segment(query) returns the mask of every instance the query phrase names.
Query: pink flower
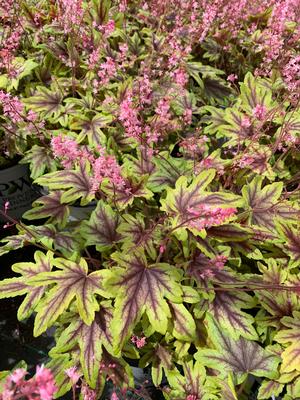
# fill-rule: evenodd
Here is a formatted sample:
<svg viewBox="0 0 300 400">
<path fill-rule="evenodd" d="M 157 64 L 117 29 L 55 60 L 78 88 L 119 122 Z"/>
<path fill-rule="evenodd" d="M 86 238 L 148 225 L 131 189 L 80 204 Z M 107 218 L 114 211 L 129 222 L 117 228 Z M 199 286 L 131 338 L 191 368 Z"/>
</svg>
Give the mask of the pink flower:
<svg viewBox="0 0 300 400">
<path fill-rule="evenodd" d="M 253 115 L 253 116 L 259 120 L 263 120 L 265 117 L 267 112 L 267 108 L 263 105 L 261 104 L 257 104 L 253 110 L 252 109 Z"/>
<path fill-rule="evenodd" d="M 24 378 L 25 377 L 27 373 L 25 369 L 23 369 L 19 368 L 12 372 L 12 373 L 9 377 L 11 381 L 18 385 Z"/>
<path fill-rule="evenodd" d="M 78 367 L 74 366 L 66 370 L 65 371 L 66 375 L 67 374 L 70 379 L 72 383 L 72 385 L 75 385 L 78 381 L 82 374 L 78 372 L 77 373 L 77 368 Z"/>
<path fill-rule="evenodd" d="M 23 105 L 18 98 L 19 97 L 12 97 L 10 93 L 5 93 L 5 92 L 1 90 L 0 93 L 0 103 L 2 103 L 3 110 L 3 114 L 9 118 L 14 124 L 23 120 L 22 116 L 23 112 Z"/>
<path fill-rule="evenodd" d="M 227 81 L 233 82 L 232 83 L 236 81 L 238 78 L 239 77 L 235 74 L 230 74 L 229 76 L 228 74 Z"/>
<path fill-rule="evenodd" d="M 237 210 L 234 208 L 226 208 L 214 207 L 203 204 L 201 204 L 195 207 L 189 207 L 187 210 L 187 220 L 188 220 L 187 224 L 192 228 L 199 230 L 213 226 L 222 224 L 229 218 L 235 214 Z"/>
<path fill-rule="evenodd" d="M 137 348 L 141 348 L 145 346 L 146 342 L 146 337 L 143 337 L 139 338 L 138 336 L 132 336 L 131 341 L 135 344 Z"/>
<path fill-rule="evenodd" d="M 111 396 L 111 400 L 119 400 L 119 398 L 116 393 L 117 392 L 113 392 Z"/>
</svg>

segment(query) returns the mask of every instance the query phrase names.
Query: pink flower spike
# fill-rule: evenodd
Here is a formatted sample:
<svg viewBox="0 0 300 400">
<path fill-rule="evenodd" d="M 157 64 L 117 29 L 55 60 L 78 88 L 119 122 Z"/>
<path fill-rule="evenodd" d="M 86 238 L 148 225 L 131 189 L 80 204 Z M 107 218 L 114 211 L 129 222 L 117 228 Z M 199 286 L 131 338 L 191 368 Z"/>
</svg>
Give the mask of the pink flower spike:
<svg viewBox="0 0 300 400">
<path fill-rule="evenodd" d="M 235 74 L 230 74 L 229 76 L 228 74 L 227 81 L 234 83 L 238 78 L 239 77 Z"/>
<path fill-rule="evenodd" d="M 15 384 L 19 384 L 23 379 L 27 373 L 25 369 L 21 368 L 19 368 L 12 372 L 12 373 L 9 378 L 11 379 L 9 380 L 15 383 Z"/>
</svg>

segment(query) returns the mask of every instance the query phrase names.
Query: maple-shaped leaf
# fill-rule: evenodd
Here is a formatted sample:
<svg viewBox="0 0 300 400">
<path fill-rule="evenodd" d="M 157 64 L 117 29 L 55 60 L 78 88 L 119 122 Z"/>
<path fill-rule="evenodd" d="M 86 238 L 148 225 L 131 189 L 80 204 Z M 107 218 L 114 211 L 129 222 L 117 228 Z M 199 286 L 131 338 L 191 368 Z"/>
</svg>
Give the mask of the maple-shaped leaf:
<svg viewBox="0 0 300 400">
<path fill-rule="evenodd" d="M 21 320 L 28 318 L 36 308 L 45 292 L 46 287 L 34 287 L 29 282 L 30 279 L 42 273 L 51 271 L 53 260 L 53 254 L 49 251 L 46 255 L 40 251 L 36 251 L 34 255 L 35 262 L 25 262 L 17 263 L 12 266 L 13 271 L 21 275 L 21 277 L 11 278 L 0 281 L 0 298 L 12 297 L 26 294 L 26 296 L 18 310 L 18 319 Z"/>
<path fill-rule="evenodd" d="M 57 118 L 63 111 L 64 107 L 62 103 L 63 95 L 60 88 L 54 83 L 49 90 L 46 86 L 37 86 L 34 96 L 28 97 L 22 100 L 26 105 L 28 109 L 37 112 L 44 118 L 48 119 L 53 116 Z"/>
<path fill-rule="evenodd" d="M 250 144 L 255 133 L 255 130 L 253 125 L 247 116 L 235 107 L 230 108 L 226 108 L 224 116 L 224 124 L 219 127 L 219 132 L 218 136 L 222 136 L 231 140 L 226 141 L 225 146 L 231 146 L 235 145 L 239 143 L 243 143 Z"/>
<path fill-rule="evenodd" d="M 121 238 L 121 234 L 117 230 L 120 222 L 120 218 L 118 214 L 112 210 L 112 208 L 102 200 L 99 200 L 96 208 L 92 213 L 89 221 L 84 221 L 81 226 L 80 231 L 86 240 L 86 246 L 95 245 L 97 250 L 101 252 L 102 251 L 110 249 L 113 245 L 113 244 L 118 242 Z"/>
<path fill-rule="evenodd" d="M 145 256 L 142 252 L 135 252 L 131 255 L 114 255 L 114 258 L 121 267 L 112 269 L 113 277 L 109 282 L 109 288 L 116 294 L 113 328 L 116 351 L 120 351 L 124 342 L 131 333 L 132 328 L 134 327 L 145 311 L 154 330 L 163 334 L 167 331 L 168 319 L 171 315 L 167 300 L 180 302 L 181 294 L 181 289 L 178 283 L 179 276 L 175 268 L 165 263 L 161 263 L 149 265 Z"/>
<path fill-rule="evenodd" d="M 23 218 L 31 220 L 46 218 L 48 217 L 47 223 L 48 222 L 58 223 L 61 226 L 65 226 L 69 215 L 69 207 L 61 202 L 61 198 L 63 193 L 62 191 L 54 191 L 46 195 L 41 197 L 32 203 L 32 209 L 27 211 L 23 214 Z"/>
<path fill-rule="evenodd" d="M 216 134 L 219 130 L 219 129 L 224 123 L 225 122 L 224 117 L 224 110 L 221 108 L 219 108 L 211 106 L 204 106 L 200 108 L 200 112 L 203 113 L 209 112 L 211 114 L 209 115 L 205 115 L 201 118 L 201 122 L 207 124 L 207 125 L 204 129 L 204 133 L 211 134 Z"/>
<path fill-rule="evenodd" d="M 217 211 L 221 213 L 222 209 L 227 210 L 233 213 L 234 208 L 243 204 L 241 197 L 231 193 L 221 192 L 209 192 L 205 190 L 212 181 L 215 175 L 215 170 L 211 169 L 200 173 L 197 177 L 193 179 L 189 186 L 187 177 L 183 176 L 178 179 L 176 183 L 175 189 L 167 188 L 167 195 L 165 199 L 161 199 L 161 209 L 170 215 L 172 219 L 172 226 L 175 228 L 179 226 L 189 229 L 194 232 L 200 231 L 206 227 L 214 225 L 220 225 L 229 218 L 222 219 L 213 217 Z"/>
<path fill-rule="evenodd" d="M 253 113 L 253 109 L 257 106 L 264 106 L 267 111 L 271 111 L 276 105 L 272 99 L 272 93 L 271 89 L 263 85 L 263 79 L 254 77 L 249 71 L 245 76 L 244 82 L 240 84 L 241 95 L 240 97 L 242 101 L 241 105 L 242 109 L 250 115 Z"/>
<path fill-rule="evenodd" d="M 288 316 L 282 318 L 281 321 L 282 325 L 286 328 L 279 331 L 276 335 L 274 339 L 279 343 L 281 343 L 287 346 L 281 355 L 282 360 L 281 371 L 286 373 L 291 372 L 295 370 L 300 372 L 300 311 L 294 311 L 292 317 Z"/>
<path fill-rule="evenodd" d="M 90 177 L 90 167 L 88 163 L 80 163 L 79 167 L 74 170 L 68 170 L 58 171 L 43 175 L 42 177 L 38 178 L 35 182 L 41 185 L 47 186 L 51 190 L 60 190 L 65 189 L 65 190 L 61 197 L 61 201 L 64 203 L 69 203 L 81 198 L 81 204 L 82 206 L 86 205 L 93 200 L 94 196 L 92 192 L 92 183 Z"/>
<path fill-rule="evenodd" d="M 70 130 L 82 130 L 77 138 L 78 143 L 82 142 L 87 136 L 90 146 L 95 147 L 99 145 L 103 145 L 107 139 L 101 129 L 111 123 L 113 119 L 112 115 L 96 114 L 93 118 L 89 118 L 83 115 L 78 118 L 75 115 L 70 124 Z"/>
<path fill-rule="evenodd" d="M 227 335 L 215 321 L 207 314 L 206 319 L 208 323 L 208 334 L 215 348 L 200 349 L 195 355 L 195 359 L 199 361 L 207 367 L 218 370 L 222 376 L 226 376 L 230 372 L 234 373 L 240 383 L 245 379 L 248 374 L 270 378 L 277 378 L 277 368 L 280 358 L 276 356 L 264 349 L 255 342 L 246 339 L 242 337 L 236 340 Z"/>
<path fill-rule="evenodd" d="M 290 266 L 296 267 L 300 265 L 300 230 L 299 228 L 295 228 L 289 224 L 278 224 L 277 227 L 279 232 L 284 240 L 283 245 L 282 243 L 281 247 L 285 253 L 286 253 L 290 256 L 292 260 L 292 265 Z"/>
<path fill-rule="evenodd" d="M 23 247 L 31 237 L 28 232 L 24 232 L 26 233 L 20 233 L 17 235 L 8 236 L 1 240 L 0 242 L 5 244 L 0 247 L 0 256 L 1 256 L 13 250 L 16 250 Z"/>
<path fill-rule="evenodd" d="M 133 215 L 127 214 L 123 215 L 121 222 L 117 230 L 122 236 L 122 248 L 124 252 L 140 248 L 143 248 L 153 259 L 157 256 L 155 247 L 154 242 L 159 243 L 161 236 L 161 226 L 157 224 L 153 223 L 153 226 L 146 227 L 145 220 L 144 216 L 140 213 L 137 213 L 135 217 Z"/>
<path fill-rule="evenodd" d="M 284 387 L 284 385 L 280 383 L 273 380 L 268 380 L 266 379 L 261 382 L 258 393 L 257 398 L 259 400 L 268 400 L 273 396 L 279 396 L 282 391 Z"/>
<path fill-rule="evenodd" d="M 56 162 L 53 158 L 53 156 L 50 151 L 46 147 L 42 147 L 37 145 L 33 145 L 31 149 L 26 152 L 24 157 L 21 161 L 21 163 L 30 163 L 30 175 L 32 179 L 36 179 L 45 173 L 46 170 L 51 172 L 57 170 Z"/>
<path fill-rule="evenodd" d="M 214 299 L 209 305 L 208 310 L 220 327 L 227 331 L 232 338 L 237 339 L 241 336 L 245 338 L 254 340 L 259 338 L 253 326 L 254 318 L 240 309 L 255 308 L 255 299 L 246 293 L 236 291 L 228 292 L 216 291 Z"/>
<path fill-rule="evenodd" d="M 152 172 L 147 183 L 147 187 L 148 187 L 154 192 L 161 192 L 168 187 L 173 187 L 180 176 L 187 175 L 191 175 L 193 167 L 193 162 L 186 160 L 182 158 L 176 158 L 169 156 L 167 152 L 163 152 L 154 158 L 155 168 Z"/>
<path fill-rule="evenodd" d="M 206 373 L 204 368 L 202 364 L 197 361 L 194 363 L 192 359 L 191 361 L 183 363 L 183 374 L 181 373 L 175 368 L 172 370 L 167 370 L 166 375 L 171 391 L 165 392 L 165 397 L 169 400 L 180 400 L 189 398 L 200 400 L 206 400 L 215 399 L 215 397 L 211 397 L 211 394 L 207 393 L 209 389 L 205 387 Z"/>
<path fill-rule="evenodd" d="M 270 230 L 274 230 L 275 224 L 275 220 L 280 218 L 281 220 L 290 221 L 296 220 L 299 215 L 299 211 L 293 205 L 286 201 L 280 201 L 280 197 L 283 189 L 283 182 L 277 182 L 267 185 L 262 188 L 263 177 L 257 175 L 251 182 L 250 184 L 245 185 L 242 189 L 243 198 L 245 199 L 248 216 L 247 220 L 250 225 L 256 225 Z"/>
<path fill-rule="evenodd" d="M 88 275 L 88 267 L 86 262 L 82 257 L 78 263 L 61 258 L 57 258 L 52 262 L 60 270 L 47 273 L 41 273 L 29 280 L 29 283 L 37 287 L 51 284 L 55 284 L 48 292 L 46 297 L 40 302 L 37 311 L 34 328 L 34 335 L 37 336 L 44 332 L 50 326 L 54 323 L 57 319 L 68 307 L 73 299 L 76 298 L 76 303 L 77 309 L 82 320 L 88 325 L 92 323 L 94 319 L 95 312 L 99 309 L 99 305 L 95 297 L 95 293 L 105 295 L 101 285 L 102 280 L 104 275 L 104 271 L 95 271 Z"/>
<path fill-rule="evenodd" d="M 278 329 L 281 327 L 281 321 L 283 317 L 287 316 L 291 316 L 294 310 L 300 310 L 300 303 L 298 295 L 290 290 L 268 290 L 264 291 L 258 290 L 255 293 L 261 305 L 261 309 L 267 311 L 266 314 L 257 316 L 257 321 L 261 327 L 266 326 L 266 327 L 273 326 Z"/>
<path fill-rule="evenodd" d="M 112 307 L 106 302 L 102 302 L 100 306 L 100 310 L 95 313 L 95 317 L 91 325 L 87 325 L 77 317 L 59 336 L 58 340 L 55 347 L 51 349 L 50 355 L 54 357 L 58 354 L 68 352 L 73 349 L 78 345 L 80 350 L 80 355 L 79 357 L 81 366 L 84 376 L 90 387 L 95 389 L 103 354 L 103 346 L 107 351 L 112 352 L 112 339 L 110 327 L 112 316 Z"/>
</svg>

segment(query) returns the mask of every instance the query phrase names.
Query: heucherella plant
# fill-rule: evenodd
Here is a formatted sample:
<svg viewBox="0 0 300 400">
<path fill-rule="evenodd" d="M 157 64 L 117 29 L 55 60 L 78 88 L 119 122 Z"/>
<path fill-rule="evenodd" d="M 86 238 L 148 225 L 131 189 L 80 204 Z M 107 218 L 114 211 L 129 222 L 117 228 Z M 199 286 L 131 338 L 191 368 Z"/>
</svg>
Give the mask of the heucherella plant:
<svg viewBox="0 0 300 400">
<path fill-rule="evenodd" d="M 32 180 L 43 188 L 43 195 L 36 200 L 20 222 L 11 218 L 8 207 L 2 211 L 10 224 L 16 224 L 16 233 L 1 240 L 0 255 L 28 246 L 36 248 L 33 259 L 12 264 L 13 277 L 0 281 L 0 298 L 23 296 L 18 312 L 18 320 L 34 318 L 33 336 L 56 332 L 46 368 L 51 370 L 55 378 L 54 398 L 58 398 L 71 391 L 75 399 L 100 399 L 110 382 L 112 400 L 125 399 L 129 390 L 141 398 L 151 398 L 145 385 L 135 386 L 132 364 L 150 371 L 152 383 L 167 400 L 245 400 L 250 398 L 251 385 L 256 378 L 259 400 L 280 398 L 287 400 L 300 399 L 300 270 L 300 222 L 299 191 L 300 186 L 299 27 L 300 9 L 298 0 L 267 1 L 171 0 L 167 2 L 134 0 L 77 0 L 4 2 L 0 0 L 3 37 L 0 83 L 4 139 L 9 142 L 11 133 L 21 135 L 27 144 L 18 150 L 23 162 L 29 164 Z"/>
</svg>

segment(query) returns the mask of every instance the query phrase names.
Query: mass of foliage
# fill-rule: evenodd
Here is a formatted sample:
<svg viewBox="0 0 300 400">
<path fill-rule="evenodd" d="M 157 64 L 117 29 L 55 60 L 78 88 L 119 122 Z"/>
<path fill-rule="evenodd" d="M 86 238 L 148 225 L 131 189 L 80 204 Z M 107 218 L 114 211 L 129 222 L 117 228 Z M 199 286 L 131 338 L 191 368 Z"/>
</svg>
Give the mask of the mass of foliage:
<svg viewBox="0 0 300 400">
<path fill-rule="evenodd" d="M 167 400 L 249 400 L 249 385 L 255 376 L 260 382 L 258 400 L 269 399 L 281 395 L 284 400 L 300 398 L 300 212 L 300 0 L 294 0 L 110 0 L 0 0 L 1 41 L 0 82 L 1 123 L 0 134 L 2 166 L 18 158 L 30 167 L 31 179 L 45 191 L 18 223 L 10 216 L 8 203 L 2 212 L 10 224 L 16 224 L 18 233 L 2 240 L 1 255 L 26 246 L 36 246 L 34 260 L 11 265 L 16 277 L 0 281 L 0 297 L 26 296 L 17 312 L 19 321 L 34 316 L 34 335 L 38 336 L 55 326 L 55 345 L 50 352 L 47 366 L 55 377 L 55 399 L 71 390 L 85 400 L 99 399 L 108 380 L 114 387 L 112 399 L 125 399 L 127 389 L 134 388 L 132 361 L 150 370 L 153 383 Z"/>
</svg>

